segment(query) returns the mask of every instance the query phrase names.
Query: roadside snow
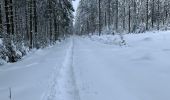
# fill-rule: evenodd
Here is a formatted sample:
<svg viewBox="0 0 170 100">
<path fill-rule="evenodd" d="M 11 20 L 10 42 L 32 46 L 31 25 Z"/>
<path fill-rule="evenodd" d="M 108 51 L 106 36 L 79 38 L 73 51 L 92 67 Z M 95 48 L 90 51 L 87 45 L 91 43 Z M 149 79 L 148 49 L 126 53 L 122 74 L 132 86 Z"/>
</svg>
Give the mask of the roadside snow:
<svg viewBox="0 0 170 100">
<path fill-rule="evenodd" d="M 77 82 L 81 100 L 168 100 L 170 97 L 169 92 L 170 94 L 170 64 L 169 60 L 170 56 L 170 45 L 169 47 L 170 41 L 170 30 L 165 32 L 150 32 L 143 34 L 133 34 L 125 35 L 124 37 L 127 43 L 127 46 L 121 46 L 123 47 L 113 45 L 109 45 L 106 43 L 102 43 L 96 39 L 92 42 L 90 38 L 76 38 L 75 46 L 74 53 L 75 51 L 74 60 L 74 67 L 76 74 L 76 78 Z M 116 38 L 113 36 L 109 36 L 109 38 Z M 105 36 L 101 36 L 100 38 L 105 38 Z"/>
<path fill-rule="evenodd" d="M 98 41 L 105 44 L 116 45 L 120 46 L 122 41 L 120 35 L 113 35 L 115 36 L 111 35 L 104 35 L 100 36 L 96 35 L 92 35 L 91 37 L 90 35 L 90 39 L 93 41 Z"/>
</svg>

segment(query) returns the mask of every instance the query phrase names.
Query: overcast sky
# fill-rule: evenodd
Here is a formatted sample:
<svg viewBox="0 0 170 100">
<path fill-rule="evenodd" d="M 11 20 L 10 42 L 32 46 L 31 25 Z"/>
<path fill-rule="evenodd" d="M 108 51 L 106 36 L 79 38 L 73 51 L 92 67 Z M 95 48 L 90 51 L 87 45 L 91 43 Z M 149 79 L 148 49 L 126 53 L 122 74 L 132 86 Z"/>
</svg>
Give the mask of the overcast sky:
<svg viewBox="0 0 170 100">
<path fill-rule="evenodd" d="M 76 10 L 78 6 L 79 0 L 75 0 L 74 2 L 73 0 L 73 6 L 75 10 Z M 76 14 L 76 12 L 74 12 L 74 17 Z"/>
<path fill-rule="evenodd" d="M 80 0 L 75 0 L 75 1 L 73 1 L 73 6 L 75 10 L 75 12 L 73 13 L 74 14 L 74 16 L 76 16 L 76 9 L 77 9 Z M 74 19 L 73 24 L 75 24 L 75 19 Z M 75 18 L 75 17 L 74 17 Z"/>
</svg>

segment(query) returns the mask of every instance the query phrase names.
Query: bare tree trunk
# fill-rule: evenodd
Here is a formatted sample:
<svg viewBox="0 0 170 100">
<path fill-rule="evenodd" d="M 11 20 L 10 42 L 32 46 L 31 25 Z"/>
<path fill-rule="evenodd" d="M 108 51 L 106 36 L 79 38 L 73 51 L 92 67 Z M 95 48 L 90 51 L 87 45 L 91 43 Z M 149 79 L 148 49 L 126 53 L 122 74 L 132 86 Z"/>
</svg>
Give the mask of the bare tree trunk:
<svg viewBox="0 0 170 100">
<path fill-rule="evenodd" d="M 54 32 L 54 37 L 55 41 L 58 39 L 57 34 L 57 16 L 55 14 L 54 19 L 54 30 L 55 34 Z"/>
<path fill-rule="evenodd" d="M 3 30 L 2 19 L 2 9 L 1 11 L 2 7 L 1 9 L 2 5 L 1 0 L 0 2 L 0 33 L 1 35 Z"/>
<path fill-rule="evenodd" d="M 105 28 L 107 25 L 107 13 L 105 11 L 104 15 L 105 13 L 104 17 L 105 15 Z"/>
<path fill-rule="evenodd" d="M 48 17 L 49 24 L 49 35 L 50 45 L 52 42 L 52 4 L 51 0 L 48 1 L 48 6 L 49 16 L 48 14 L 49 18 Z"/>
<path fill-rule="evenodd" d="M 133 28 L 132 32 L 135 32 L 137 27 L 137 7 L 136 0 L 133 0 L 133 14 L 134 12 L 133 17 Z"/>
<path fill-rule="evenodd" d="M 18 18 L 19 20 L 18 15 L 18 11 L 17 13 L 18 8 L 17 10 L 18 7 L 15 2 L 15 8 L 14 12 L 15 20 L 14 18 L 15 25 L 14 23 L 15 27 L 15 34 L 18 34 L 19 32 L 18 21 L 19 23 Z"/>
<path fill-rule="evenodd" d="M 165 19 L 167 19 L 166 14 L 167 16 L 167 7 L 166 3 L 168 2 L 164 1 L 163 10 L 164 8 L 163 15 L 163 24 L 164 26 L 167 20 Z"/>
<path fill-rule="evenodd" d="M 29 21 L 30 27 L 30 36 L 29 34 L 30 38 L 30 42 L 29 47 L 31 50 L 33 47 L 33 13 L 32 8 L 33 4 L 32 0 L 30 0 L 29 3 L 29 11 L 30 17 L 29 15 L 30 19 L 30 23 Z"/>
<path fill-rule="evenodd" d="M 99 21 L 98 25 L 99 24 L 98 26 L 99 30 L 98 28 L 99 32 L 99 37 L 101 34 L 101 2 L 102 1 L 98 0 L 98 19 L 99 19 L 98 23 Z"/>
<path fill-rule="evenodd" d="M 118 4 L 118 0 L 116 0 L 116 13 L 115 26 L 116 32 L 118 32 L 118 21 L 119 17 L 118 19 L 119 15 L 119 11 L 117 10 L 119 10 L 118 6 L 119 8 Z"/>
<path fill-rule="evenodd" d="M 158 6 L 157 15 L 158 13 L 157 20 L 157 30 L 161 29 L 160 28 L 160 0 L 158 0 Z"/>
<path fill-rule="evenodd" d="M 148 5 L 148 0 L 146 0 L 146 29 L 148 32 L 148 26 L 149 16 L 148 14 L 149 10 Z"/>
<path fill-rule="evenodd" d="M 49 25 L 50 29 L 49 27 L 50 31 L 49 29 L 50 33 L 50 45 L 52 42 L 52 19 L 50 17 L 49 21 Z"/>
<path fill-rule="evenodd" d="M 29 29 L 27 28 L 29 28 L 28 23 L 28 12 L 29 4 L 27 0 L 25 0 L 26 4 L 25 9 L 25 20 L 26 28 L 25 26 L 26 32 L 26 38 L 28 42 L 30 39 Z"/>
<path fill-rule="evenodd" d="M 151 21 L 152 25 L 152 28 L 154 28 L 154 20 L 155 16 L 154 18 L 155 12 L 155 0 L 152 0 L 152 21 L 151 19 L 152 23 Z"/>
<path fill-rule="evenodd" d="M 34 0 L 33 3 L 34 8 L 33 6 L 34 12 L 34 30 L 37 35 L 38 30 L 37 29 L 37 9 L 36 0 Z"/>
<path fill-rule="evenodd" d="M 91 33 L 89 31 L 89 22 L 87 17 L 86 28 L 87 26 L 87 34 Z"/>
<path fill-rule="evenodd" d="M 110 14 L 110 7 L 111 3 L 110 5 L 111 1 L 112 0 L 108 0 L 108 27 L 110 31 L 110 27 L 111 23 L 110 25 L 111 20 L 110 17 L 111 17 Z"/>
<path fill-rule="evenodd" d="M 11 32 L 14 36 L 14 20 L 13 7 L 13 2 L 14 1 L 10 0 L 10 20 L 11 28 Z"/>
<path fill-rule="evenodd" d="M 38 33 L 37 24 L 37 7 L 36 0 L 33 0 L 33 4 L 34 16 L 33 14 L 34 18 L 33 16 L 34 20 L 33 18 L 34 24 L 34 31 L 35 37 L 34 44 L 36 48 L 39 48 L 37 42 L 38 44 L 38 38 L 37 37 Z"/>
<path fill-rule="evenodd" d="M 4 0 L 5 5 L 5 9 L 6 19 L 6 31 L 9 36 L 11 34 L 10 27 L 10 19 L 9 6 L 9 1 L 8 0 Z"/>
<path fill-rule="evenodd" d="M 123 2 L 123 8 L 124 6 L 123 11 L 123 29 L 124 31 L 126 29 L 125 24 L 125 20 L 126 17 L 125 8 L 126 10 L 125 6 L 126 8 L 125 3 L 126 5 L 125 0 Z"/>
<path fill-rule="evenodd" d="M 129 18 L 128 21 L 130 22 L 128 23 L 129 29 L 130 30 L 128 30 L 130 34 L 131 30 L 131 11 L 130 7 L 131 9 L 130 5 L 130 3 L 128 8 L 129 10 L 128 14 Z"/>
<path fill-rule="evenodd" d="M 165 22 L 169 21 L 168 20 L 168 2 L 165 2 Z"/>
</svg>

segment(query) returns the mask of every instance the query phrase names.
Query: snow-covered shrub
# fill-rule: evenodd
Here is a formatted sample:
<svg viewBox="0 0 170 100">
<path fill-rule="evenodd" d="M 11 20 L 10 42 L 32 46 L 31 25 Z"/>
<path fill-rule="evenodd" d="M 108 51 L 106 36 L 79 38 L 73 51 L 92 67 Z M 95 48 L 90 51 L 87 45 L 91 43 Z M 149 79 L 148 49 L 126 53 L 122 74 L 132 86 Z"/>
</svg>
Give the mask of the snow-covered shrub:
<svg viewBox="0 0 170 100">
<path fill-rule="evenodd" d="M 89 38 L 94 41 L 98 41 L 105 44 L 116 45 L 123 46 L 121 45 L 126 45 L 125 40 L 124 40 L 122 35 L 119 34 L 115 35 L 103 35 L 99 36 L 97 35 L 93 35 Z"/>
<path fill-rule="evenodd" d="M 0 65 L 4 64 L 6 62 L 17 62 L 20 58 L 21 60 L 22 56 L 26 55 L 27 54 L 29 50 L 27 46 L 25 46 L 23 42 L 13 41 L 11 39 L 8 35 L 3 35 L 1 39 L 0 37 Z M 12 38 L 17 38 L 18 37 L 14 37 Z M 18 39 L 14 39 L 16 40 Z"/>
<path fill-rule="evenodd" d="M 3 41 L 1 37 L 0 40 L 0 65 L 4 64 L 7 56 L 6 55 L 6 50 L 3 44 Z"/>
</svg>

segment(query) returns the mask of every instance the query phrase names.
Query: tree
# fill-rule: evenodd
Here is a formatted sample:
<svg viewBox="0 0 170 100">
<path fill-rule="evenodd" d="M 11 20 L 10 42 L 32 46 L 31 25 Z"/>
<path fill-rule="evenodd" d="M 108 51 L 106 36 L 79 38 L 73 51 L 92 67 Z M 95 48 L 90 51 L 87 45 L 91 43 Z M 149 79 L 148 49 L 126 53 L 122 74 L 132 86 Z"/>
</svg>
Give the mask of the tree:
<svg viewBox="0 0 170 100">
<path fill-rule="evenodd" d="M 33 0 L 29 0 L 29 22 L 30 32 L 29 37 L 30 41 L 29 39 L 30 44 L 29 42 L 29 48 L 32 49 L 33 47 L 33 8 L 32 10 L 33 6 Z"/>
<path fill-rule="evenodd" d="M 157 30 L 161 29 L 160 28 L 160 0 L 157 1 L 158 6 L 156 7 L 158 7 L 157 10 Z"/>
<path fill-rule="evenodd" d="M 128 28 L 129 28 L 128 32 L 131 33 L 131 7 L 129 3 L 128 10 Z"/>
<path fill-rule="evenodd" d="M 152 18 L 151 16 L 152 20 L 151 18 L 152 28 L 154 28 L 154 23 L 155 19 L 154 15 L 155 17 L 155 0 L 152 0 Z"/>
<path fill-rule="evenodd" d="M 118 31 L 118 27 L 119 17 L 118 19 L 119 15 L 119 8 L 118 4 L 119 6 L 119 2 L 120 1 L 116 0 L 116 5 L 115 3 L 116 7 L 116 12 L 115 16 L 116 14 L 115 21 L 115 29 L 117 33 Z"/>
<path fill-rule="evenodd" d="M 100 33 L 103 29 L 108 29 L 110 34 L 114 32 L 119 33 L 125 32 L 128 33 L 138 33 L 148 31 L 154 29 L 154 26 L 157 26 L 157 29 L 164 29 L 169 25 L 167 25 L 170 19 L 169 18 L 170 9 L 169 11 L 170 5 L 170 0 L 161 0 L 163 1 L 157 0 L 145 0 L 145 2 L 142 1 L 144 0 L 80 0 L 80 4 L 78 8 L 78 12 L 76 16 L 75 28 L 77 33 L 87 34 L 88 32 L 93 33 L 97 31 Z M 89 22 L 89 27 L 91 27 L 87 29 L 87 22 Z M 149 26 L 151 25 L 152 27 Z M 93 31 L 88 31 L 91 30 Z"/>
<path fill-rule="evenodd" d="M 28 48 L 30 49 L 35 48 L 42 48 L 54 43 L 61 38 L 66 37 L 64 36 L 72 34 L 73 22 L 73 13 L 72 13 L 74 10 L 72 6 L 72 0 L 3 0 L 2 4 L 2 0 L 0 2 L 0 35 L 3 31 L 3 35 L 2 37 L 4 41 L 4 46 L 7 51 L 5 54 L 5 57 L 8 56 L 9 60 L 9 62 L 13 62 L 17 61 L 20 57 L 17 56 L 19 51 L 20 51 L 22 55 L 21 56 L 25 55 L 28 49 L 25 49 Z"/>
<path fill-rule="evenodd" d="M 99 33 L 99 37 L 101 34 L 101 5 L 100 7 L 101 3 L 101 0 L 98 0 L 98 21 Z"/>
<path fill-rule="evenodd" d="M 1 9 L 2 5 L 1 0 L 0 2 L 0 34 L 2 34 L 3 27 L 2 22 L 2 7 Z"/>
<path fill-rule="evenodd" d="M 149 21 L 148 23 L 149 19 L 149 15 L 148 14 L 149 10 L 148 6 L 149 8 L 149 4 L 148 0 L 146 0 L 146 29 L 148 32 L 148 25 Z"/>
</svg>

